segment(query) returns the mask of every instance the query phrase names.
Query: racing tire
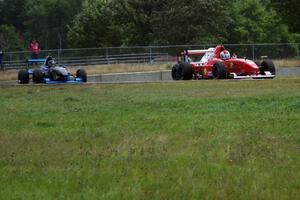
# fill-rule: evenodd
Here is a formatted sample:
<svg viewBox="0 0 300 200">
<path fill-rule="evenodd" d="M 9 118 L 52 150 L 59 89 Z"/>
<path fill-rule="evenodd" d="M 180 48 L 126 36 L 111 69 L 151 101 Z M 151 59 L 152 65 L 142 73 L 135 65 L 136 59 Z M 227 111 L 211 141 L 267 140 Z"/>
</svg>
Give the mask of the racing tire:
<svg viewBox="0 0 300 200">
<path fill-rule="evenodd" d="M 265 75 L 265 71 L 267 71 L 271 72 L 272 75 L 275 75 L 276 73 L 276 71 L 274 63 L 270 60 L 264 60 L 261 64 L 260 69 L 259 67 L 261 75 Z"/>
<path fill-rule="evenodd" d="M 193 69 L 191 64 L 187 63 L 183 63 L 181 64 L 182 66 L 182 72 L 183 80 L 191 80 L 193 75 Z"/>
<path fill-rule="evenodd" d="M 82 82 L 87 82 L 87 74 L 85 70 L 83 69 L 78 69 L 76 73 L 76 77 L 79 78 L 81 78 Z"/>
<path fill-rule="evenodd" d="M 172 67 L 171 74 L 173 80 L 178 80 L 177 77 L 177 70 L 179 66 L 180 65 L 176 64 Z"/>
<path fill-rule="evenodd" d="M 44 75 L 42 71 L 43 70 L 37 69 L 35 71 L 34 69 L 33 76 L 33 82 L 36 83 L 44 83 Z"/>
<path fill-rule="evenodd" d="M 254 62 L 259 68 L 261 65 L 260 61 L 255 60 Z"/>
<path fill-rule="evenodd" d="M 187 63 L 182 63 L 178 65 L 176 72 L 176 80 L 191 80 L 192 78 L 193 73 L 192 66 L 191 64 Z"/>
<path fill-rule="evenodd" d="M 18 82 L 21 84 L 28 84 L 30 79 L 29 76 L 29 74 L 27 70 L 23 69 L 19 71 L 18 74 Z"/>
<path fill-rule="evenodd" d="M 227 77 L 228 72 L 227 69 L 226 65 L 222 62 L 216 62 L 213 66 L 212 70 L 213 76 L 216 79 L 226 79 Z"/>
<path fill-rule="evenodd" d="M 176 80 L 183 80 L 183 68 L 182 63 L 178 65 L 176 72 Z"/>
<path fill-rule="evenodd" d="M 56 70 L 50 70 L 49 75 L 50 80 L 53 81 L 57 81 L 59 77 L 58 76 L 56 72 L 54 71 Z"/>
</svg>

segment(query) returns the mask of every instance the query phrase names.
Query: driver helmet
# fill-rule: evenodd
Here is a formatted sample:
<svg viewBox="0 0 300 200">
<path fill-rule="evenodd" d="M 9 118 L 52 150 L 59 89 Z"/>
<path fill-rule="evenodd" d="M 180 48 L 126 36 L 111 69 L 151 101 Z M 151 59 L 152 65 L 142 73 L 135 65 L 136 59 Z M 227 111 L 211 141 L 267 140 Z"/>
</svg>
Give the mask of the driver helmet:
<svg viewBox="0 0 300 200">
<path fill-rule="evenodd" d="M 220 54 L 221 59 L 225 60 L 230 59 L 230 54 L 228 50 L 223 50 Z"/>
<path fill-rule="evenodd" d="M 56 63 L 55 62 L 54 60 L 49 60 L 48 63 L 48 67 L 54 67 Z"/>
</svg>

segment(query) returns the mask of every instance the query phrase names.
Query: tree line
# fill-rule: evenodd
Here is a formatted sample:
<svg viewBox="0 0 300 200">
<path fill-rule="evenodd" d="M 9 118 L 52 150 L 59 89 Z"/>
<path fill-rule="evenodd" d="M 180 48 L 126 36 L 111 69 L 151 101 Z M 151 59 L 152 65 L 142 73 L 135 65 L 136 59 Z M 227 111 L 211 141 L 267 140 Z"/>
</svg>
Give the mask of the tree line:
<svg viewBox="0 0 300 200">
<path fill-rule="evenodd" d="M 53 0 L 0 0 L 0 47 L 5 51 L 26 50 L 30 40 L 34 38 L 39 41 L 43 49 L 78 48 L 94 47 L 123 46 L 192 44 L 225 43 L 287 43 L 300 42 L 300 0 L 211 0 L 170 0 L 164 1 L 156 0 Z"/>
</svg>

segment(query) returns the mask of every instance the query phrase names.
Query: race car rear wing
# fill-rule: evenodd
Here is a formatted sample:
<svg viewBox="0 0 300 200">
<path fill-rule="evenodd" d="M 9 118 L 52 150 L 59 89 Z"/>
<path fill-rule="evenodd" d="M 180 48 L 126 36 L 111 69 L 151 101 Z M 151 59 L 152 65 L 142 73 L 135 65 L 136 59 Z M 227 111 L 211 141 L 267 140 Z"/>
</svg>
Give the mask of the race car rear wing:
<svg viewBox="0 0 300 200">
<path fill-rule="evenodd" d="M 27 61 L 26 61 L 28 65 L 36 64 L 41 63 L 45 63 L 46 59 L 27 59 Z"/>
</svg>

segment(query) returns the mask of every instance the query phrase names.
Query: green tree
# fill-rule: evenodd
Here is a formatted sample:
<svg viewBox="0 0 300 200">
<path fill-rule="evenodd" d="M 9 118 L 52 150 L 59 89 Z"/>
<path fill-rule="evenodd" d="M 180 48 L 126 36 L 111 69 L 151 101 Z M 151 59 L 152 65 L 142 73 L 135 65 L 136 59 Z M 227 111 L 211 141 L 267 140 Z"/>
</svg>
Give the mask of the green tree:
<svg viewBox="0 0 300 200">
<path fill-rule="evenodd" d="M 33 38 L 38 39 L 44 49 L 52 49 L 74 47 L 84 47 L 150 45 L 189 44 L 212 43 L 280 43 L 300 41 L 300 23 L 299 19 L 300 13 L 300 0 L 294 0 L 281 1 L 277 0 L 205 0 L 170 0 L 166 1 L 156 0 L 56 0 L 0 0 L 0 25 L 7 25 L 8 29 L 18 38 L 26 38 L 27 44 Z"/>
<path fill-rule="evenodd" d="M 27 0 L 25 7 L 26 11 L 26 19 L 24 23 L 27 29 L 25 34 L 28 41 L 33 38 L 37 38 L 41 42 L 43 47 L 47 49 L 49 48 L 52 49 L 64 48 L 68 47 L 67 40 L 67 27 L 71 22 L 76 14 L 81 10 L 81 4 L 82 0 Z"/>
<path fill-rule="evenodd" d="M 296 33 L 300 33 L 300 1 L 298 0 L 271 0 L 271 4 L 276 10 L 280 15 L 284 21 L 286 23 L 289 25 L 289 29 L 293 32 Z"/>
<path fill-rule="evenodd" d="M 113 4 L 115 9 L 118 14 L 118 21 L 122 24 L 126 24 L 123 29 L 126 36 L 124 40 L 126 45 L 154 45 L 177 44 L 181 44 L 210 43 L 225 42 L 227 34 L 226 29 L 227 25 L 230 20 L 229 11 L 231 1 L 227 0 L 223 1 L 217 0 L 208 1 L 202 0 L 196 0 L 192 1 L 184 0 L 171 0 L 167 1 L 153 0 L 140 1 L 138 0 L 129 0 L 121 1 L 113 0 Z"/>
<path fill-rule="evenodd" d="M 1 50 L 6 51 L 17 51 L 24 50 L 24 46 L 20 40 L 16 28 L 12 25 L 0 25 L 0 46 Z"/>
<path fill-rule="evenodd" d="M 214 0 L 210 1 L 200 0 L 191 1 L 185 0 L 172 0 L 168 1 L 152 0 L 147 0 L 143 1 L 137 0 L 126 0 L 122 1 L 112 0 L 108 1 L 100 0 L 94 1 L 86 0 L 83 11 L 77 16 L 70 30 L 69 35 L 70 43 L 77 47 L 98 46 L 138 45 L 152 45 L 175 44 L 215 43 L 227 41 L 227 25 L 231 19 L 229 15 L 230 0 Z"/>
<path fill-rule="evenodd" d="M 24 8 L 26 1 L 27 0 L 0 0 L 0 24 L 10 24 L 14 26 L 15 26 L 18 31 L 19 32 L 23 32 L 25 27 L 24 26 L 24 16 L 26 11 Z"/>
<path fill-rule="evenodd" d="M 123 44 L 128 45 L 148 45 L 152 43 L 154 36 L 154 23 L 155 13 L 162 11 L 165 7 L 166 2 L 158 0 L 147 0 L 143 1 L 137 0 L 123 0 L 125 1 L 112 0 L 110 4 L 115 13 L 115 24 L 120 27 L 123 31 L 122 40 Z"/>
<path fill-rule="evenodd" d="M 111 8 L 107 0 L 86 0 L 83 6 L 82 13 L 78 14 L 73 22 L 72 26 L 69 27 L 69 31 L 68 36 L 70 44 L 74 47 L 91 47 L 114 46 L 119 46 L 123 43 L 121 42 L 122 34 L 122 27 L 116 25 L 114 20 L 115 12 Z"/>
<path fill-rule="evenodd" d="M 231 20 L 229 13 L 229 10 L 231 6 L 231 1 L 227 0 L 214 0 L 210 1 L 200 0 L 191 1 L 185 0 L 170 0 L 165 3 L 163 10 L 156 12 L 153 18 L 152 23 L 154 27 L 154 43 L 159 44 L 188 44 L 211 43 L 222 43 L 227 41 L 227 26 Z"/>
<path fill-rule="evenodd" d="M 280 17 L 275 10 L 267 6 L 268 4 L 265 0 L 263 3 L 259 0 L 236 0 L 232 9 L 232 18 L 233 20 L 230 25 L 228 31 L 230 34 L 228 38 L 229 42 L 234 43 L 277 43 L 294 42 L 292 34 L 288 31 L 288 26 L 283 23 Z"/>
</svg>

